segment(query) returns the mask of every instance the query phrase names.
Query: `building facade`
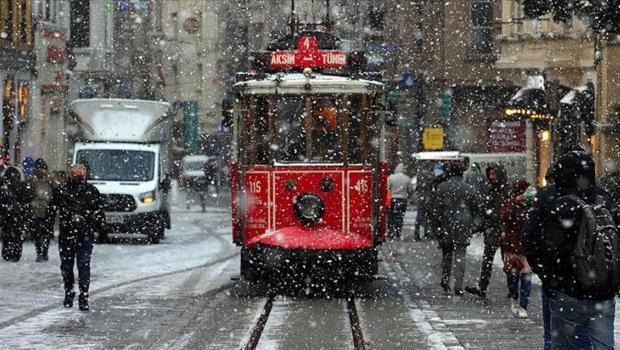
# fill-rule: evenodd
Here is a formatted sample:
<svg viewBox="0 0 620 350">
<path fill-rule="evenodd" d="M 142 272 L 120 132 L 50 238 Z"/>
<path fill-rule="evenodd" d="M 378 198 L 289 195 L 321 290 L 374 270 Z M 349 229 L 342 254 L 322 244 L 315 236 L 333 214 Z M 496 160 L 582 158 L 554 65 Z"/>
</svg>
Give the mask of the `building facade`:
<svg viewBox="0 0 620 350">
<path fill-rule="evenodd" d="M 2 93 L 2 139 L 0 143 L 2 147 L 2 158 L 4 162 L 18 163 L 21 161 L 22 143 L 27 126 L 32 114 L 32 96 L 33 92 L 35 60 L 34 51 L 34 39 L 31 4 L 30 0 L 11 0 L 0 2 L 0 86 Z"/>
<path fill-rule="evenodd" d="M 408 2 L 396 1 L 387 8 L 386 42 L 395 53 L 390 56 L 386 77 L 391 89 L 397 91 L 399 121 L 398 125 L 399 153 L 402 162 L 411 163 L 411 153 L 427 150 L 456 150 L 468 153 L 525 152 L 525 138 L 521 127 L 502 123 L 503 112 L 502 102 L 518 89 L 512 82 L 505 80 L 494 65 L 500 55 L 496 34 L 496 25 L 501 19 L 501 5 L 499 1 L 467 1 L 446 2 L 414 1 Z M 423 135 L 428 128 L 443 133 L 443 142 L 428 142 Z M 506 142 L 505 134 L 522 139 L 518 142 Z"/>
<path fill-rule="evenodd" d="M 573 138 L 587 150 L 593 152 L 600 175 L 605 175 L 605 171 L 613 171 L 618 161 L 618 141 L 616 135 L 616 129 L 612 120 L 614 107 L 618 102 L 620 91 L 616 83 L 620 77 L 620 65 L 614 58 L 618 53 L 618 42 L 614 36 L 603 36 L 593 33 L 579 18 L 574 17 L 566 23 L 555 23 L 549 15 L 534 19 L 524 19 L 523 5 L 516 1 L 506 0 L 501 2 L 502 8 L 501 29 L 498 42 L 500 53 L 496 66 L 502 77 L 522 87 L 527 76 L 534 74 L 544 77 L 544 94 L 552 120 L 547 126 L 538 128 L 534 141 L 541 145 L 536 152 L 540 166 L 538 174 L 540 180 L 553 158 L 563 152 L 566 134 L 574 134 Z M 599 127 L 595 129 L 586 127 L 589 122 L 583 110 L 575 111 L 574 96 L 587 89 L 591 90 L 595 98 L 592 115 Z"/>
</svg>

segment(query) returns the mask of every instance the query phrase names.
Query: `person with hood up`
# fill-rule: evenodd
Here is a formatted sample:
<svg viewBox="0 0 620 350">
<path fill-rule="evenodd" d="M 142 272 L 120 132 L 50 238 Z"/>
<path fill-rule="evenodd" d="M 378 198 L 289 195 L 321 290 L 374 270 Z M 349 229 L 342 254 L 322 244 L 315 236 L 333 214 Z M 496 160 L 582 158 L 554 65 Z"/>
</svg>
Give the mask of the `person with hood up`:
<svg viewBox="0 0 620 350">
<path fill-rule="evenodd" d="M 618 214 L 611 197 L 595 180 L 595 165 L 591 155 L 581 151 L 571 151 L 561 156 L 555 164 L 553 170 L 555 184 L 539 190 L 528 212 L 522 239 L 523 248 L 530 265 L 543 282 L 543 293 L 548 294 L 550 317 L 549 333 L 553 349 L 574 349 L 576 339 L 582 336 L 581 328 L 585 328 L 593 349 L 614 349 L 614 339 L 615 296 L 618 285 L 613 285 L 588 292 L 578 281 L 571 260 L 583 216 L 583 206 L 570 196 L 574 196 L 587 205 L 598 203 L 610 211 L 617 226 Z"/>
<path fill-rule="evenodd" d="M 388 190 L 390 191 L 392 200 L 388 212 L 388 228 L 389 236 L 393 238 L 400 239 L 404 217 L 407 207 L 407 202 L 413 191 L 413 186 L 411 182 L 411 178 L 404 173 L 404 164 L 400 163 L 396 167 L 394 173 L 388 177 Z"/>
<path fill-rule="evenodd" d="M 500 214 L 502 203 L 509 196 L 510 189 L 507 183 L 506 173 L 504 167 L 498 163 L 492 163 L 486 169 L 487 182 L 480 208 L 484 227 L 484 250 L 480 277 L 477 288 L 469 286 L 464 289 L 472 294 L 485 298 L 487 289 L 491 278 L 494 257 L 500 245 L 500 237 L 503 229 Z"/>
<path fill-rule="evenodd" d="M 429 179 L 430 185 L 430 198 L 435 198 L 438 186 L 446 180 L 446 174 L 444 170 L 444 163 L 438 162 L 433 165 L 431 178 Z M 438 222 L 436 210 L 436 205 L 429 205 L 428 210 L 424 213 L 427 217 L 426 221 L 429 227 L 425 227 L 425 237 L 432 238 L 436 238 L 437 232 L 437 228 L 434 223 Z"/>
<path fill-rule="evenodd" d="M 465 268 L 466 249 L 470 242 L 473 232 L 474 217 L 479 200 L 473 187 L 465 183 L 462 178 L 463 170 L 459 164 L 451 164 L 446 167 L 446 180 L 438 185 L 434 198 L 435 206 L 435 226 L 437 230 L 437 239 L 442 251 L 442 271 L 441 286 L 446 293 L 450 293 L 450 278 L 453 261 L 455 266 L 454 294 L 459 296 L 463 294 L 463 283 Z"/>
<path fill-rule="evenodd" d="M 417 206 L 417 211 L 416 220 L 414 226 L 414 240 L 421 240 L 420 231 L 420 227 L 423 227 L 424 231 L 425 237 L 429 236 L 430 228 L 428 222 L 428 215 L 430 214 L 432 201 L 432 189 L 433 175 L 428 169 L 420 169 L 417 174 L 417 185 L 415 191 Z"/>
<path fill-rule="evenodd" d="M 69 170 L 70 178 L 54 191 L 51 204 L 52 211 L 59 211 L 60 230 L 58 239 L 61 264 L 61 270 L 64 283 L 65 296 L 63 304 L 66 308 L 72 307 L 75 295 L 74 288 L 74 267 L 76 260 L 79 280 L 79 310 L 84 311 L 89 311 L 88 297 L 90 278 L 90 262 L 95 232 L 103 232 L 105 223 L 105 215 L 103 209 L 103 200 L 98 190 L 86 181 L 87 171 L 85 165 L 75 164 Z"/>
<path fill-rule="evenodd" d="M 50 207 L 50 203 L 52 196 L 53 185 L 50 177 L 48 174 L 48 168 L 46 162 L 40 158 L 34 162 L 34 168 L 32 176 L 28 180 L 29 187 L 33 190 L 34 197 L 31 203 L 33 217 L 32 234 L 35 240 L 35 246 L 37 255 L 36 262 L 48 261 L 48 250 L 50 239 L 53 235 L 53 229 L 55 216 Z"/>
<path fill-rule="evenodd" d="M 470 157 L 464 157 L 463 161 L 465 170 L 463 174 L 463 180 L 467 183 L 471 185 L 477 191 L 482 191 L 484 184 L 484 179 L 481 173 L 480 165 L 478 163 L 474 163 L 470 165 Z"/>
<path fill-rule="evenodd" d="M 500 215 L 503 223 L 504 229 L 501 235 L 501 249 L 504 262 L 504 271 L 507 276 L 507 283 L 509 294 L 511 301 L 511 312 L 520 318 L 528 318 L 527 310 L 531 289 L 531 279 L 532 271 L 524 255 L 521 243 L 521 238 L 522 232 L 525 222 L 525 216 L 528 205 L 526 198 L 525 193 L 529 186 L 527 180 L 518 180 L 515 184 L 512 192 L 508 198 L 503 202 Z"/>
</svg>

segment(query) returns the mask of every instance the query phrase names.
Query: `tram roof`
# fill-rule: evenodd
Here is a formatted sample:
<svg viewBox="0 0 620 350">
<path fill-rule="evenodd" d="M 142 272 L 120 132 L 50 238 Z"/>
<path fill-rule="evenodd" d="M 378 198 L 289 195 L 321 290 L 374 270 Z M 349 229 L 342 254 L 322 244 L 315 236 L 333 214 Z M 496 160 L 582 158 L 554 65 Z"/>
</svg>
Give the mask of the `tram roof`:
<svg viewBox="0 0 620 350">
<path fill-rule="evenodd" d="M 288 94 L 295 95 L 310 93 L 317 94 L 366 94 L 375 91 L 381 91 L 385 88 L 383 83 L 376 81 L 334 75 L 314 74 L 309 77 L 301 73 L 278 73 L 276 74 L 270 74 L 261 79 L 256 79 L 239 82 L 234 85 L 234 89 L 244 95 L 284 95 Z"/>
</svg>

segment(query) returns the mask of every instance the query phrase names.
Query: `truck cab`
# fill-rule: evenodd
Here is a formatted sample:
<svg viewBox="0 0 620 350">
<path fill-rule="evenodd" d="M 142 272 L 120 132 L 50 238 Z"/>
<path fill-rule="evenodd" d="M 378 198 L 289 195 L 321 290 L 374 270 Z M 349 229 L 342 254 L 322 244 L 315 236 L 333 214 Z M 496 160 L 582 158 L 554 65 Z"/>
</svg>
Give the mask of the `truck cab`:
<svg viewBox="0 0 620 350">
<path fill-rule="evenodd" d="M 169 199 L 170 181 L 167 176 L 169 159 L 167 142 L 170 132 L 167 114 L 169 104 L 163 102 L 115 99 L 75 100 L 71 105 L 77 116 L 77 120 L 81 130 L 82 140 L 74 144 L 73 162 L 86 165 L 88 172 L 88 181 L 99 189 L 103 197 L 107 223 L 107 232 L 100 236 L 100 240 L 105 240 L 110 233 L 137 233 L 147 235 L 149 243 L 158 243 L 165 235 L 165 229 L 170 227 L 170 204 Z"/>
</svg>

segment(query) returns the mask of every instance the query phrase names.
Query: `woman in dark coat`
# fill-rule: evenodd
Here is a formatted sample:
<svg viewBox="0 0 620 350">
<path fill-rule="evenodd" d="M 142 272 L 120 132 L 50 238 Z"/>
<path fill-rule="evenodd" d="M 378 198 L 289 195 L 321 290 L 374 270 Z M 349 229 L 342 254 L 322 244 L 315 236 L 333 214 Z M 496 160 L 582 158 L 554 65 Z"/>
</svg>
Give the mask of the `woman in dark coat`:
<svg viewBox="0 0 620 350">
<path fill-rule="evenodd" d="M 532 271 L 525 257 L 521 243 L 521 238 L 525 222 L 528 205 L 523 195 L 529 186 L 528 182 L 524 180 L 518 180 L 515 184 L 510 196 L 503 201 L 500 213 L 503 230 L 501 234 L 501 249 L 504 262 L 504 271 L 507 276 L 507 282 L 509 294 L 511 301 L 511 311 L 520 318 L 527 318 L 528 316 L 526 311 L 529 300 L 531 289 L 531 281 Z"/>
<path fill-rule="evenodd" d="M 3 226 L 2 228 L 3 237 L 2 256 L 5 260 L 15 262 L 21 260 L 23 237 L 25 237 L 32 218 L 30 203 L 33 198 L 33 194 L 29 187 L 24 183 L 22 173 L 18 168 L 11 166 L 4 171 L 3 177 L 4 183 L 0 195 L 0 208 Z"/>
</svg>

